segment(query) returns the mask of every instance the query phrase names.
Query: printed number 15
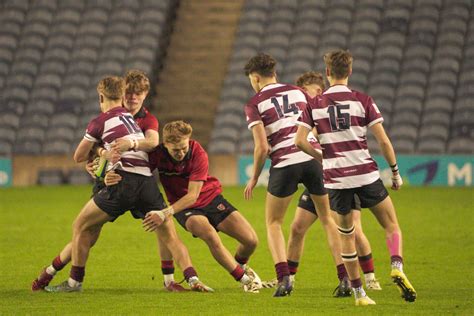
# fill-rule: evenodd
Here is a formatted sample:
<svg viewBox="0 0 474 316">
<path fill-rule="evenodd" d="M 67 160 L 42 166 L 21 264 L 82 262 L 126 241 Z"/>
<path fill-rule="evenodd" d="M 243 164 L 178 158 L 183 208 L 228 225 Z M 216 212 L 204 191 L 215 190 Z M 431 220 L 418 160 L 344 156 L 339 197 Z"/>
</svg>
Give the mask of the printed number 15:
<svg viewBox="0 0 474 316">
<path fill-rule="evenodd" d="M 329 118 L 331 126 L 332 131 L 337 131 L 346 130 L 350 128 L 350 114 L 348 113 L 343 113 L 342 110 L 346 110 L 349 109 L 350 105 L 348 104 L 337 104 L 335 105 L 330 105 L 328 108 L 327 113 L 329 113 Z"/>
</svg>

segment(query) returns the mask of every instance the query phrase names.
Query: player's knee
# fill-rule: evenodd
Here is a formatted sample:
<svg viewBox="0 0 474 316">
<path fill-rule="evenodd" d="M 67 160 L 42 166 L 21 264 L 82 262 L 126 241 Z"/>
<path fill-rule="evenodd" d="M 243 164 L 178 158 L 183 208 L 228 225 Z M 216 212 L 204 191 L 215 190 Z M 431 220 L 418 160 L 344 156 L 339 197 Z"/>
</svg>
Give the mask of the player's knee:
<svg viewBox="0 0 474 316">
<path fill-rule="evenodd" d="M 256 249 L 257 246 L 259 241 L 257 236 L 256 233 L 253 233 L 249 235 L 244 244 L 244 246 L 250 250 L 252 250 Z"/>
<path fill-rule="evenodd" d="M 294 237 L 300 237 L 300 238 L 304 236 L 307 230 L 307 226 L 302 223 L 298 221 L 291 223 L 291 232 Z"/>
<path fill-rule="evenodd" d="M 354 234 L 355 230 L 355 226 L 354 225 L 350 226 L 352 227 L 346 228 L 339 226 L 337 226 L 338 231 L 341 235 L 346 236 L 350 236 Z"/>
</svg>

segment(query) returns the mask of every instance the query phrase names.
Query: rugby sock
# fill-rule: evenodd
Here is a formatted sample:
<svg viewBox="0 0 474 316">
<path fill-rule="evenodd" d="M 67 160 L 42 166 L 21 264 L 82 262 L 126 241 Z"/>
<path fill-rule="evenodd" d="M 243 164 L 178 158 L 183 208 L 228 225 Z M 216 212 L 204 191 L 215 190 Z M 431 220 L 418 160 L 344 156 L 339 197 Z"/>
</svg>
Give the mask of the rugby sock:
<svg viewBox="0 0 474 316">
<path fill-rule="evenodd" d="M 183 272 L 185 278 L 189 283 L 189 279 L 193 277 L 197 277 L 197 273 L 193 267 L 187 267 Z"/>
<path fill-rule="evenodd" d="M 299 262 L 288 260 L 288 264 L 290 275 L 295 275 L 297 273 Z"/>
<path fill-rule="evenodd" d="M 336 266 L 337 270 L 338 279 L 341 281 L 342 280 L 346 277 L 348 276 L 347 271 L 344 265 L 345 264 L 340 264 Z"/>
<path fill-rule="evenodd" d="M 282 282 L 283 278 L 290 275 L 289 269 L 288 262 L 280 262 L 276 264 L 275 263 L 275 268 L 277 276 L 278 282 Z"/>
<path fill-rule="evenodd" d="M 389 252 L 392 257 L 395 256 L 400 256 L 400 242 L 401 238 L 399 234 L 397 233 L 393 233 L 392 235 L 386 238 L 386 241 Z"/>
<path fill-rule="evenodd" d="M 70 276 L 68 280 L 69 285 L 73 287 L 78 285 L 83 282 L 84 277 L 85 273 L 85 267 L 74 266 L 74 264 L 71 268 L 70 272 Z"/>
<path fill-rule="evenodd" d="M 373 273 L 374 273 L 374 265 L 372 255 L 370 252 L 368 255 L 364 256 L 359 256 L 358 259 L 359 259 L 359 263 L 364 274 Z"/>
<path fill-rule="evenodd" d="M 397 269 L 401 271 L 403 271 L 403 258 L 400 256 L 393 255 L 392 257 L 391 255 L 391 265 L 392 269 Z"/>
<path fill-rule="evenodd" d="M 61 270 L 65 267 L 67 263 L 63 263 L 61 260 L 59 254 L 52 262 L 52 266 L 56 271 L 60 271 Z"/>
<path fill-rule="evenodd" d="M 362 287 L 362 282 L 360 278 L 353 280 L 350 281 L 351 285 L 351 287 L 355 289 L 358 288 Z"/>
<path fill-rule="evenodd" d="M 230 273 L 234 278 L 236 281 L 240 281 L 244 275 L 246 273 L 240 265 L 237 265 L 234 270 Z"/>
<path fill-rule="evenodd" d="M 165 287 L 166 286 L 170 284 L 170 283 L 174 281 L 174 265 L 173 260 L 162 260 L 161 263 L 161 268 L 164 278 Z"/>
<path fill-rule="evenodd" d="M 245 265 L 250 260 L 248 259 L 250 258 L 246 257 L 239 256 L 237 253 L 234 258 L 235 258 L 236 262 L 237 262 L 241 265 Z"/>
</svg>

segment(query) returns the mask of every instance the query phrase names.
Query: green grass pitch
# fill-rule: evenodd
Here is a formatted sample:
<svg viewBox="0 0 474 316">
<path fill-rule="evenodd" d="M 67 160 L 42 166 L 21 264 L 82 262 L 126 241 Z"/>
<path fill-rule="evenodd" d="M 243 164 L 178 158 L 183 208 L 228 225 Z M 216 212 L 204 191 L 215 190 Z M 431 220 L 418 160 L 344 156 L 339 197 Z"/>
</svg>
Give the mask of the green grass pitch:
<svg viewBox="0 0 474 316">
<path fill-rule="evenodd" d="M 91 187 L 37 187 L 0 190 L 0 263 L 1 271 L 0 294 L 0 315 L 87 314 L 147 314 L 151 315 L 170 314 L 182 315 L 197 314 L 271 315 L 294 314 L 414 314 L 474 314 L 473 302 L 474 296 L 474 236 L 473 229 L 474 193 L 472 188 L 425 188 L 403 187 L 401 191 L 390 193 L 396 206 L 403 234 L 405 271 L 418 292 L 416 303 L 404 303 L 389 277 L 389 259 L 383 232 L 369 211 L 363 211 L 363 226 L 372 245 L 377 275 L 384 290 L 369 294 L 378 304 L 370 307 L 355 307 L 352 298 L 336 299 L 330 295 L 337 284 L 336 273 L 321 226 L 317 221 L 307 236 L 305 250 L 296 279 L 295 290 L 290 297 L 272 298 L 273 290 L 264 288 L 259 294 L 244 293 L 230 275 L 214 261 L 204 243 L 192 237 L 179 227 L 178 232 L 189 249 L 196 269 L 201 279 L 216 290 L 214 294 L 200 293 L 168 293 L 163 290 L 159 259 L 154 235 L 143 231 L 139 222 L 127 214 L 111 224 L 106 224 L 97 245 L 92 249 L 87 266 L 83 293 L 62 294 L 32 293 L 30 287 L 32 281 L 70 239 L 72 221 L 89 197 Z M 252 201 L 243 200 L 243 187 L 226 187 L 223 195 L 236 206 L 252 224 L 259 235 L 260 243 L 250 263 L 263 280 L 274 278 L 274 269 L 267 246 L 264 222 L 264 188 L 258 188 Z M 287 236 L 296 201 L 294 197 L 286 218 L 285 232 Z M 68 278 L 68 267 L 53 280 L 54 285 Z M 236 242 L 221 235 L 228 248 L 234 253 Z M 181 272 L 176 268 L 176 279 L 181 278 Z"/>
</svg>

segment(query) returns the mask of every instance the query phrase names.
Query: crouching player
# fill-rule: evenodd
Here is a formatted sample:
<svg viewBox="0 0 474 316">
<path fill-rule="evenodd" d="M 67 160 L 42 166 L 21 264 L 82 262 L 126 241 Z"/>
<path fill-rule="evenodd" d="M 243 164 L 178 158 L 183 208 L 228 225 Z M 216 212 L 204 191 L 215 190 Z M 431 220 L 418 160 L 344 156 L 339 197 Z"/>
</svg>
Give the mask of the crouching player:
<svg viewBox="0 0 474 316">
<path fill-rule="evenodd" d="M 236 281 L 240 281 L 246 292 L 257 292 L 261 286 L 261 280 L 247 264 L 258 243 L 258 238 L 253 228 L 243 216 L 221 195 L 222 189 L 220 182 L 208 174 L 209 163 L 207 154 L 198 142 L 190 139 L 192 132 L 192 126 L 182 121 L 174 121 L 165 125 L 163 131 L 163 143 L 154 151 L 149 154 L 151 170 L 158 169 L 161 182 L 171 206 L 158 211 L 152 211 L 147 214 L 143 223 L 145 230 L 150 231 L 158 229 L 164 223 L 170 222 L 172 214 L 181 225 L 194 236 L 203 240 L 208 246 L 215 260 L 231 274 Z M 225 247 L 217 233 L 219 230 L 240 242 L 234 258 Z M 110 171 L 105 178 L 105 183 L 113 187 L 122 179 L 121 175 Z"/>
</svg>

